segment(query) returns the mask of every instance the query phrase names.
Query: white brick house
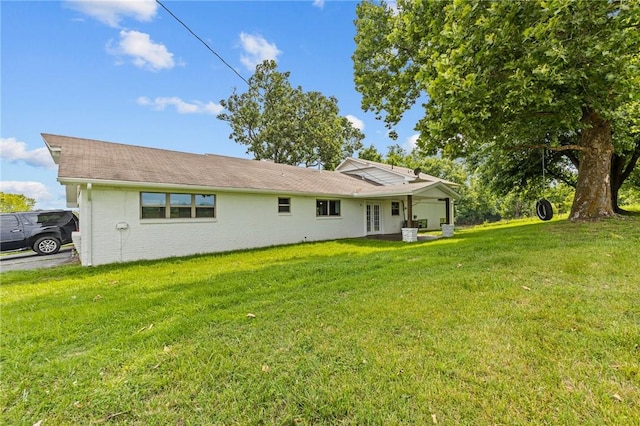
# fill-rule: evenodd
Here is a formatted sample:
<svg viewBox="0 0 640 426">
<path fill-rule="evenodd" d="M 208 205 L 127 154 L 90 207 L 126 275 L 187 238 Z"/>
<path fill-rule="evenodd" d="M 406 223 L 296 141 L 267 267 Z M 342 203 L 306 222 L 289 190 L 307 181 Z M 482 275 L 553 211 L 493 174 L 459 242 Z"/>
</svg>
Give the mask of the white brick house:
<svg viewBox="0 0 640 426">
<path fill-rule="evenodd" d="M 437 229 L 441 222 L 453 223 L 453 201 L 459 198 L 455 184 L 407 169 L 351 158 L 342 162 L 336 171 L 322 171 L 260 161 L 213 155 L 202 155 L 47 134 L 42 137 L 58 167 L 58 181 L 66 187 L 68 207 L 79 208 L 81 240 L 80 258 L 83 266 L 144 259 L 151 259 L 314 241 L 399 233 L 409 219 L 420 219 L 428 229 Z"/>
</svg>

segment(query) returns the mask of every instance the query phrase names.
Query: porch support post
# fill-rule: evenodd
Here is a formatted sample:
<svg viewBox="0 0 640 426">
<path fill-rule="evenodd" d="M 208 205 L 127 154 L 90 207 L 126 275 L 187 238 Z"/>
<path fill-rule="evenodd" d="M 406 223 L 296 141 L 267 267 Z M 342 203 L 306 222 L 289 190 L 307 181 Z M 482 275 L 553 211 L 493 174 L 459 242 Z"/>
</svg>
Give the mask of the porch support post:
<svg viewBox="0 0 640 426">
<path fill-rule="evenodd" d="M 408 214 L 407 221 L 407 227 L 409 228 L 413 228 L 413 223 L 412 202 L 412 195 L 407 195 L 407 216 Z"/>
<path fill-rule="evenodd" d="M 446 224 L 451 224 L 451 199 L 449 198 L 445 198 L 445 202 L 446 218 Z"/>
</svg>

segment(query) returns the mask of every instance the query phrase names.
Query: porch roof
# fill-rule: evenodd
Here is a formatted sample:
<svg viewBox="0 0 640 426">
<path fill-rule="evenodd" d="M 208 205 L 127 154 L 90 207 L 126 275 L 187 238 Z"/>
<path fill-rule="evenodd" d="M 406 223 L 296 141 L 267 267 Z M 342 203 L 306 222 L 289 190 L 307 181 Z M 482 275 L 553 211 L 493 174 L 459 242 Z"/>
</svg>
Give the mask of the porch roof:
<svg viewBox="0 0 640 426">
<path fill-rule="evenodd" d="M 460 195 L 443 182 L 421 182 L 419 183 L 411 183 L 400 185 L 383 186 L 364 189 L 352 195 L 357 198 L 392 198 L 405 197 L 410 195 L 415 199 L 428 199 L 451 198 L 456 200 L 460 198 Z"/>
</svg>

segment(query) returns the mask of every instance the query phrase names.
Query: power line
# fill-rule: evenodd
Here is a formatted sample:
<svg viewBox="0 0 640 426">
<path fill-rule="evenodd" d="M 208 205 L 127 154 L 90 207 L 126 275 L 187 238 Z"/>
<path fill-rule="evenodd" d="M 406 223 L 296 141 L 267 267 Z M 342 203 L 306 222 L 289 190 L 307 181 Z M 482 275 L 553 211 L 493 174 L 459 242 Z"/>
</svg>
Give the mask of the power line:
<svg viewBox="0 0 640 426">
<path fill-rule="evenodd" d="M 160 0 L 156 0 L 156 3 L 160 5 L 163 8 L 198 40 L 211 52 L 216 56 L 229 68 L 241 79 L 249 86 L 249 83 L 243 76 L 238 73 L 238 71 L 229 64 L 203 40 L 196 34 L 182 21 L 165 6 Z"/>
</svg>

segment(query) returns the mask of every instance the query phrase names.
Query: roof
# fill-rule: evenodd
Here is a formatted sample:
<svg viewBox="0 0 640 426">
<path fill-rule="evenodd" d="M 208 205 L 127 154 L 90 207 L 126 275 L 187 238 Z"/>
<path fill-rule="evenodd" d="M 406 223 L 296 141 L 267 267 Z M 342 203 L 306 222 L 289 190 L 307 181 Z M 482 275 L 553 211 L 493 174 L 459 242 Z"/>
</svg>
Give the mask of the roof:
<svg viewBox="0 0 640 426">
<path fill-rule="evenodd" d="M 73 184 L 88 182 L 118 183 L 131 185 L 160 184 L 171 186 L 192 186 L 234 190 L 248 190 L 290 193 L 303 193 L 349 195 L 367 188 L 376 187 L 373 183 L 337 172 L 297 167 L 270 162 L 207 154 L 196 154 L 49 134 L 41 134 L 55 161 L 59 164 L 58 179 L 62 184 Z"/>
<path fill-rule="evenodd" d="M 448 197 L 456 199 L 460 198 L 460 195 L 443 182 L 424 182 L 384 186 L 380 186 L 369 189 L 364 189 L 353 196 L 364 198 L 372 196 L 378 198 L 382 197 L 387 198 L 395 198 L 410 195 L 416 196 L 425 195 L 430 198 L 439 193 L 441 197 Z"/>
<path fill-rule="evenodd" d="M 424 173 L 423 173 L 418 169 L 411 169 L 399 166 L 356 158 L 347 158 L 336 168 L 338 170 L 345 166 L 346 163 L 350 163 L 359 169 L 365 171 L 369 168 L 381 169 L 401 177 L 407 181 L 418 182 L 441 182 L 452 187 L 459 187 L 459 184 Z"/>
<path fill-rule="evenodd" d="M 58 168 L 58 181 L 65 185 L 75 185 L 87 183 L 127 186 L 187 187 L 234 191 L 294 194 L 306 194 L 354 197 L 358 196 L 383 197 L 421 193 L 435 183 L 454 198 L 458 195 L 444 184 L 448 183 L 437 178 L 426 182 L 397 185 L 383 186 L 362 178 L 335 171 L 319 170 L 261 161 L 209 154 L 197 154 L 50 134 L 41 134 Z"/>
</svg>

